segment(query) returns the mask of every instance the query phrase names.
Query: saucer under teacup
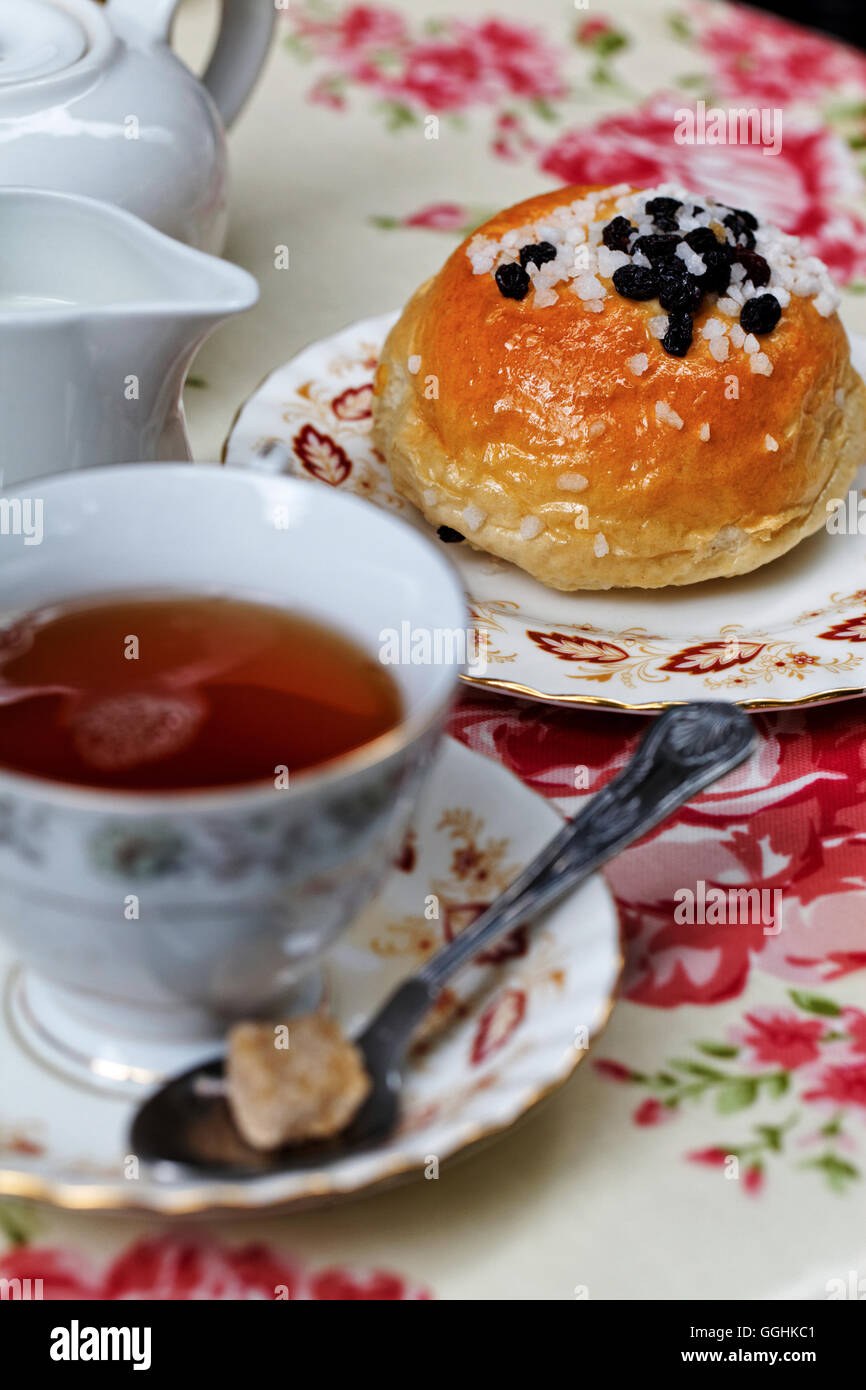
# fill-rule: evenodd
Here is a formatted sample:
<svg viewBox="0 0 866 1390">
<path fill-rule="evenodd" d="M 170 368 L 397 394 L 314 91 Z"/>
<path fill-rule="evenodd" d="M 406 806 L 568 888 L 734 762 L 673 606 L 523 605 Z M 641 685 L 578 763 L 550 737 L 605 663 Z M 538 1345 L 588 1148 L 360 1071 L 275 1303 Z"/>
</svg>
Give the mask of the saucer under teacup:
<svg viewBox="0 0 866 1390">
<path fill-rule="evenodd" d="M 487 965 L 469 968 L 428 1025 L 412 1058 L 403 1123 L 397 1133 L 378 1149 L 348 1158 L 328 1168 L 233 1182 L 174 1171 L 161 1175 L 138 1169 L 128 1145 L 128 1128 L 137 1099 L 75 1084 L 33 1054 L 10 1004 L 16 977 L 15 962 L 0 940 L 0 1192 L 78 1210 L 151 1210 L 168 1215 L 223 1209 L 248 1211 L 329 1201 L 422 1171 L 433 1154 L 441 1161 L 481 1139 L 497 1135 L 568 1078 L 609 1015 L 621 965 L 619 922 L 614 901 L 601 875 L 595 876 L 531 928 L 503 941 Z M 358 919 L 328 957 L 325 971 L 330 1005 L 348 1034 L 355 1033 L 391 988 L 491 899 L 562 825 L 557 810 L 499 765 L 446 737 L 413 818 L 413 828 L 379 898 Z"/>
<path fill-rule="evenodd" d="M 48 1067 L 84 1085 L 141 1098 L 148 1089 L 224 1050 L 225 1026 L 205 1010 L 154 1009 L 131 1020 L 127 1008 L 110 1000 L 88 998 L 84 1010 L 77 995 L 33 973 L 13 964 L 6 980 L 8 1011 L 17 1034 L 30 1052 Z M 282 1017 L 309 1012 L 323 1002 L 324 984 L 321 968 L 316 967 L 281 997 L 279 1008 Z"/>
</svg>

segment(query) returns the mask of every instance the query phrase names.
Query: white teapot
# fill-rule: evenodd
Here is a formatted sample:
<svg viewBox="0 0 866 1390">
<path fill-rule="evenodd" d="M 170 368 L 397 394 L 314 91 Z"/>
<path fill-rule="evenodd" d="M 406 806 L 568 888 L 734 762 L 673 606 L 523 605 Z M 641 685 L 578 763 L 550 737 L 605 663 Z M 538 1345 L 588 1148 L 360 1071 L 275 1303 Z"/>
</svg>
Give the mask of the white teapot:
<svg viewBox="0 0 866 1390">
<path fill-rule="evenodd" d="M 236 116 L 258 75 L 270 43 L 276 15 L 274 0 L 224 0 L 221 26 L 210 62 L 200 80 L 168 48 L 170 27 L 181 0 L 70 0 L 0 0 L 0 185 L 26 186 L 84 194 L 120 205 L 171 236 L 207 251 L 218 252 L 223 245 L 227 215 L 227 180 L 224 129 Z"/>
</svg>

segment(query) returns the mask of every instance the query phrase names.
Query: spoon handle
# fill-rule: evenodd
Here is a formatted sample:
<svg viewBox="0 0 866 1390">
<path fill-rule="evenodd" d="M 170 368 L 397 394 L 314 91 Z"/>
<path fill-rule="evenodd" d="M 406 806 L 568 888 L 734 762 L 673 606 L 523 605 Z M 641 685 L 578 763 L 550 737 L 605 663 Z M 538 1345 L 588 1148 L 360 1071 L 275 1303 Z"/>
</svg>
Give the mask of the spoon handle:
<svg viewBox="0 0 866 1390">
<path fill-rule="evenodd" d="M 531 862 L 492 906 L 413 976 L 432 999 L 453 974 L 502 935 L 530 917 L 537 916 L 623 848 L 637 840 L 708 785 L 741 763 L 755 747 L 755 732 L 749 717 L 734 704 L 703 702 L 672 708 L 655 720 L 630 761 Z"/>
</svg>

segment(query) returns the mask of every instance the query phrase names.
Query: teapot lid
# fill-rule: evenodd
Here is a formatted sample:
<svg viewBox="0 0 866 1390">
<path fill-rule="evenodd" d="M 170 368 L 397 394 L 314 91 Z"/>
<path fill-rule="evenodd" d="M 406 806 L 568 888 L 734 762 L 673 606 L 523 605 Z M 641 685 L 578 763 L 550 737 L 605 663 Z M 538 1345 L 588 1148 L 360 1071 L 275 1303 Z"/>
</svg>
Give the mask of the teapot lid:
<svg viewBox="0 0 866 1390">
<path fill-rule="evenodd" d="M 0 0 L 0 85 L 31 81 L 63 71 L 81 59 L 89 48 L 86 29 L 72 13 L 49 0 Z"/>
</svg>

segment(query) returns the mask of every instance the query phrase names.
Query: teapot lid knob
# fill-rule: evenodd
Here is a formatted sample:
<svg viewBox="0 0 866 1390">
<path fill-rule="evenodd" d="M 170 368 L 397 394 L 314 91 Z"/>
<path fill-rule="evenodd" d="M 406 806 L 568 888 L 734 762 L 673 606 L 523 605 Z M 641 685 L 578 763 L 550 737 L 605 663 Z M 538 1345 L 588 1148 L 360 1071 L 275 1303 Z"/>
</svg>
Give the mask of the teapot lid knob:
<svg viewBox="0 0 866 1390">
<path fill-rule="evenodd" d="M 89 45 L 85 28 L 72 13 L 46 0 L 0 0 L 0 85 L 24 82 L 52 75 L 68 68 L 83 57 Z"/>
</svg>

